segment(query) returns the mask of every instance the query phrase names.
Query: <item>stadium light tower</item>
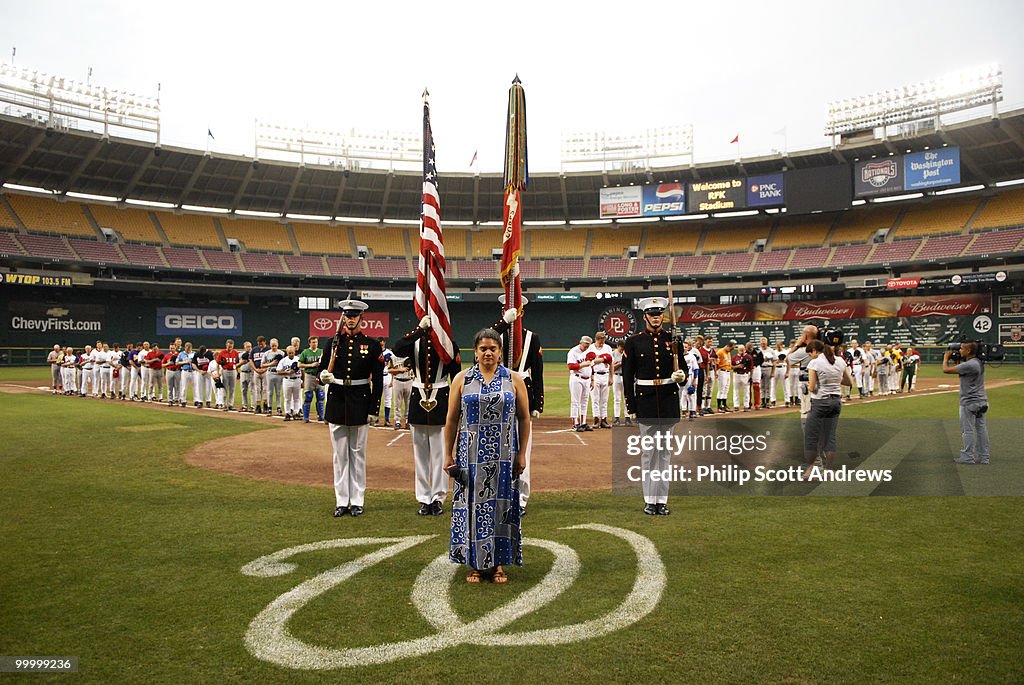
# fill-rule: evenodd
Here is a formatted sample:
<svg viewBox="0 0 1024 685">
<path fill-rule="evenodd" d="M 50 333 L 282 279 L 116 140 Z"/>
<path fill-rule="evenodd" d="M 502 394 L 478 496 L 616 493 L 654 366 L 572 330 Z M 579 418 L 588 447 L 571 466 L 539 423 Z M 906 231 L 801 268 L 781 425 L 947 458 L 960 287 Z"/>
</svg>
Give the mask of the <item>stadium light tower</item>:
<svg viewBox="0 0 1024 685">
<path fill-rule="evenodd" d="M 825 135 L 835 138 L 882 128 L 884 140 L 887 136 L 886 128 L 891 125 L 918 121 L 933 120 L 936 129 L 942 129 L 941 115 L 989 104 L 993 107 L 993 119 L 997 116 L 995 104 L 1003 99 L 1002 69 L 997 62 L 959 71 L 931 81 L 914 84 L 867 95 L 833 101 L 828 104 Z"/>
<path fill-rule="evenodd" d="M 109 137 L 112 130 L 124 129 L 131 136 L 160 143 L 160 107 L 159 96 L 154 98 L 37 72 L 7 64 L 0 64 L 0 103 L 6 103 L 5 113 L 44 123 L 48 129 L 65 130 L 73 128 L 101 132 L 104 137 Z"/>
<path fill-rule="evenodd" d="M 561 147 L 562 171 L 571 165 L 578 170 L 599 170 L 606 172 L 610 163 L 620 170 L 650 170 L 655 163 L 659 166 L 670 166 L 680 164 L 685 157 L 692 161 L 693 147 L 693 125 L 677 125 L 647 129 L 635 132 L 581 132 L 563 133 Z"/>
<path fill-rule="evenodd" d="M 387 130 L 365 131 L 351 129 L 347 132 L 338 132 L 286 127 L 257 120 L 255 131 L 255 157 L 259 160 L 266 152 L 272 157 L 306 164 L 307 160 L 315 163 L 357 170 L 363 166 L 374 166 L 385 161 L 389 170 L 394 170 L 397 166 L 417 168 L 422 165 L 422 144 L 420 134 L 404 133 Z"/>
</svg>

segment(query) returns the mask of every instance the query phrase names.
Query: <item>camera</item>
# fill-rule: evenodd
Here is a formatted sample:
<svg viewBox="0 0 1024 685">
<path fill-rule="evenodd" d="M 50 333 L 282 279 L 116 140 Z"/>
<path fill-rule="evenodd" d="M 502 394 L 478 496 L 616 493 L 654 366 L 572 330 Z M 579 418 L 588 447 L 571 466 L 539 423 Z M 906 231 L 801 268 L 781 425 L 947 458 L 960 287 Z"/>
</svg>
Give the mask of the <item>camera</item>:
<svg viewBox="0 0 1024 685">
<path fill-rule="evenodd" d="M 980 341 L 963 341 L 961 342 L 948 343 L 947 350 L 951 352 L 950 361 L 958 365 L 963 359 L 960 350 L 961 345 L 967 342 L 974 342 L 977 347 L 976 357 L 983 362 L 999 362 L 1004 360 L 1005 356 L 1005 351 L 1002 345 L 998 344 L 987 343 Z"/>
<path fill-rule="evenodd" d="M 817 338 L 826 344 L 835 347 L 842 345 L 845 339 L 845 335 L 842 329 L 834 327 L 826 327 L 823 329 L 819 327 Z"/>
</svg>

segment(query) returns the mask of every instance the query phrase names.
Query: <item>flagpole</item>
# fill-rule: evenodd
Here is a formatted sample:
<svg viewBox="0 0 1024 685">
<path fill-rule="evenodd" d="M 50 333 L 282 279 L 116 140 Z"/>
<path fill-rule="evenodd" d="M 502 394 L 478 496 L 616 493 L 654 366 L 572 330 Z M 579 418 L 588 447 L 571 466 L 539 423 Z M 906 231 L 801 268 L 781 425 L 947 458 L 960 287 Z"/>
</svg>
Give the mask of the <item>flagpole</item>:
<svg viewBox="0 0 1024 685">
<path fill-rule="evenodd" d="M 523 338 L 521 277 L 518 263 L 521 253 L 521 237 L 522 215 L 521 192 L 528 186 L 528 179 L 525 92 L 517 74 L 509 90 L 505 148 L 504 179 L 505 191 L 503 249 L 500 275 L 506 298 L 506 307 L 513 307 L 520 313 L 512 325 L 509 348 L 504 355 L 509 368 L 514 368 L 521 357 Z"/>
</svg>

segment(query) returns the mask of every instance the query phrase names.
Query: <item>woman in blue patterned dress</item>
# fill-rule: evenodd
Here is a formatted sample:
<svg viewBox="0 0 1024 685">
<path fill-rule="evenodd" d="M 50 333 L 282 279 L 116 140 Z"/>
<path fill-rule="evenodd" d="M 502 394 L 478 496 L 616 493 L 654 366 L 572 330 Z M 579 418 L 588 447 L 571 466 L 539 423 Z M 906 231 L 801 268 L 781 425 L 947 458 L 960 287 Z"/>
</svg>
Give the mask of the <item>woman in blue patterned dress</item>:
<svg viewBox="0 0 1024 685">
<path fill-rule="evenodd" d="M 525 455 L 518 446 L 527 444 L 530 434 L 530 418 L 527 391 L 524 381 L 501 364 L 501 336 L 494 329 L 485 329 L 476 334 L 474 345 L 477 364 L 459 373 L 452 382 L 445 433 L 447 447 L 445 469 L 455 479 L 449 556 L 452 562 L 468 565 L 472 570 L 467 577 L 469 583 L 479 583 L 484 576 L 499 584 L 508 582 L 502 566 L 509 564 L 522 565 L 518 476 L 525 467 Z"/>
</svg>

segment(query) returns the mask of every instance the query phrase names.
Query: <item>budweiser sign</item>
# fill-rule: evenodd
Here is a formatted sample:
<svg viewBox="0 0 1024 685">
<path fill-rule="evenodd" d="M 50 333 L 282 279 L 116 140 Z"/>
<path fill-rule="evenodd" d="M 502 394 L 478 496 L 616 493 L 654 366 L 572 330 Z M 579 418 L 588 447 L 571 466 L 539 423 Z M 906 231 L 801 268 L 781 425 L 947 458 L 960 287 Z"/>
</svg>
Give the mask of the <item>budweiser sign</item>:
<svg viewBox="0 0 1024 685">
<path fill-rule="evenodd" d="M 891 278 L 887 280 L 886 289 L 907 289 L 920 287 L 921 277 L 913 277 L 911 278 Z"/>
<path fill-rule="evenodd" d="M 979 294 L 958 296 L 923 298 L 909 298 L 904 300 L 898 312 L 898 316 L 905 316 L 916 317 L 932 315 L 965 315 L 988 312 L 991 308 L 989 295 Z"/>
<path fill-rule="evenodd" d="M 680 321 L 685 322 L 696 323 L 708 321 L 727 322 L 749 321 L 754 319 L 754 312 L 752 307 L 744 305 L 733 305 L 711 306 L 690 305 L 683 307 Z"/>
<path fill-rule="evenodd" d="M 857 301 L 841 300 L 833 302 L 798 302 L 790 303 L 784 316 L 784 320 L 831 319 L 842 319 L 863 318 L 866 313 L 864 301 Z"/>
</svg>

